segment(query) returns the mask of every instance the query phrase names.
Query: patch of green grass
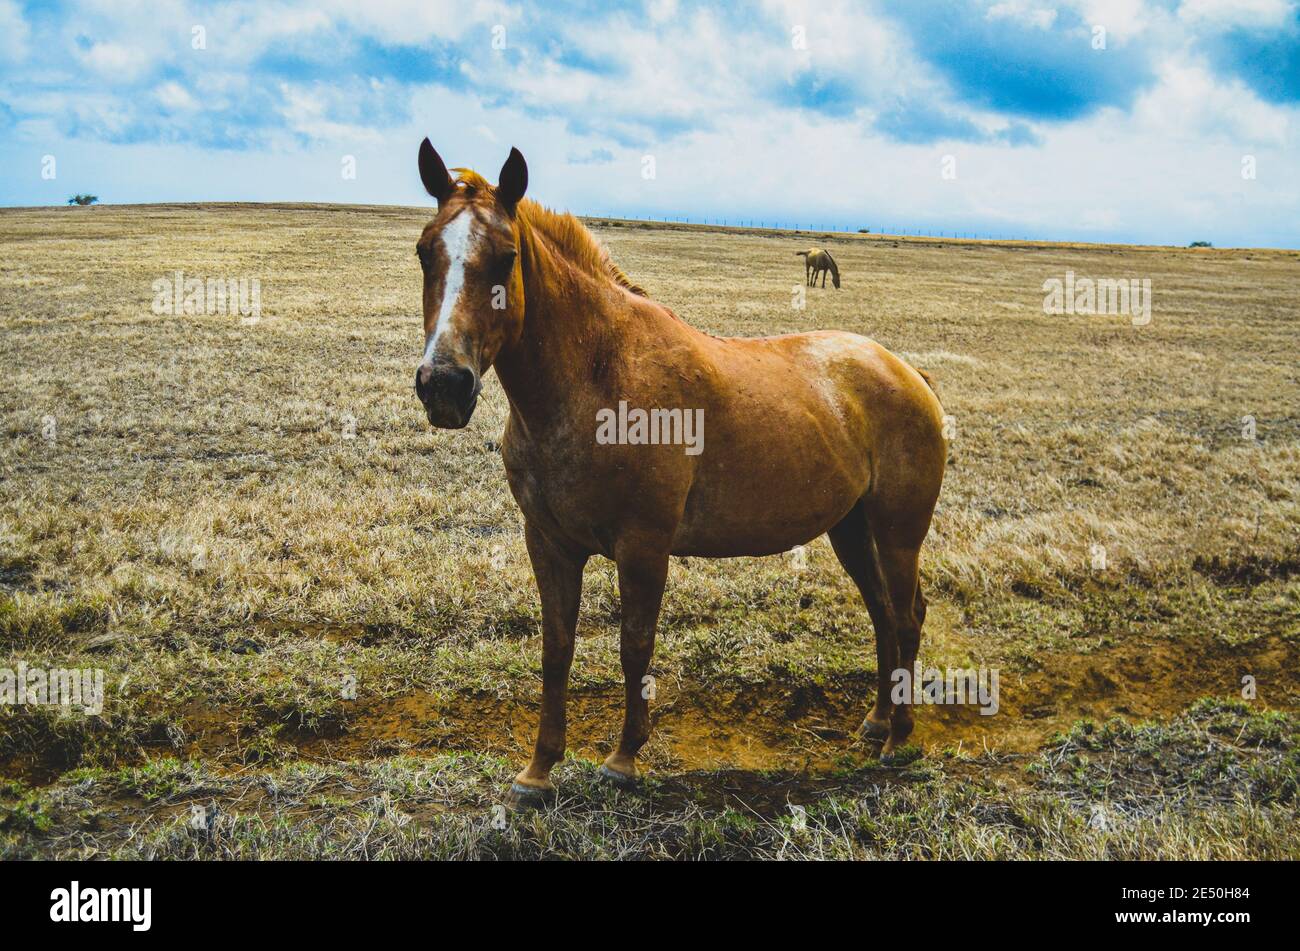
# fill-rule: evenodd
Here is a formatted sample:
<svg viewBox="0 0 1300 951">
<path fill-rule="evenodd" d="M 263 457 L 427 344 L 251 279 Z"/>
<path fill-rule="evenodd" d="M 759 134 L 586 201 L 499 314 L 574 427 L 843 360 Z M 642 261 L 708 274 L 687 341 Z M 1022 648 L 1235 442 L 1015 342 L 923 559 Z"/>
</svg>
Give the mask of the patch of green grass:
<svg viewBox="0 0 1300 951">
<path fill-rule="evenodd" d="M 69 774 L 55 785 L 35 790 L 11 783 L 0 792 L 0 858 L 77 857 L 156 859 L 521 859 L 556 858 L 607 859 L 1041 859 L 1299 858 L 1300 842 L 1295 788 L 1298 717 L 1207 699 L 1166 724 L 1082 723 L 1043 749 L 1017 783 L 1014 758 L 942 756 L 840 772 L 818 781 L 787 774 L 693 774 L 689 780 L 650 780 L 633 792 L 617 791 L 599 780 L 595 763 L 569 757 L 555 772 L 560 791 L 553 804 L 533 812 L 507 812 L 503 796 L 512 774 L 511 764 L 499 758 L 461 755 L 402 756 L 354 764 L 290 763 L 221 776 L 195 761 L 160 760 L 138 768 Z M 207 820 L 196 822 L 191 805 L 202 805 Z"/>
<path fill-rule="evenodd" d="M 1212 805 L 1240 804 L 1278 806 L 1295 811 L 1300 783 L 1300 717 L 1290 713 L 1253 709 L 1247 703 L 1205 699 L 1192 706 L 1184 715 L 1162 723 L 1132 723 L 1116 718 L 1100 724 L 1085 720 L 1054 741 L 1029 768 L 1039 784 L 1078 806 L 1118 812 L 1133 817 L 1148 817 L 1169 812 L 1197 812 Z"/>
</svg>

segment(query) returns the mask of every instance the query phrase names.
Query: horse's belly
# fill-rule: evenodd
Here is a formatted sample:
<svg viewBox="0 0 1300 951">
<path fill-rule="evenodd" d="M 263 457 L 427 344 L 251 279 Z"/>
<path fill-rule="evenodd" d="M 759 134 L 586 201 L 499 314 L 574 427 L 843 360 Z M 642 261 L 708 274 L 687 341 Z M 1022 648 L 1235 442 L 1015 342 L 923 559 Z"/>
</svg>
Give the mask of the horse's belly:
<svg viewBox="0 0 1300 951">
<path fill-rule="evenodd" d="M 716 525 L 695 526 L 684 523 L 679 531 L 672 548 L 673 555 L 718 558 L 770 555 L 788 551 L 809 542 L 826 532 L 845 516 L 852 505 L 851 501 L 846 508 L 835 516 L 792 523 L 763 524 L 756 523 L 723 531 Z"/>
<path fill-rule="evenodd" d="M 782 379 L 773 373 L 771 388 L 755 385 L 746 393 L 747 399 L 725 407 L 708 419 L 713 429 L 705 428 L 705 443 L 674 542 L 680 553 L 719 557 L 773 554 L 801 545 L 826 532 L 847 514 L 871 483 L 871 455 L 864 416 L 848 397 L 823 378 L 808 376 Z"/>
<path fill-rule="evenodd" d="M 743 461 L 724 473 L 706 474 L 692 487 L 674 542 L 673 554 L 707 557 L 753 556 L 780 553 L 811 541 L 841 521 L 865 491 L 868 479 L 864 458 L 860 465 L 841 466 L 823 456 L 821 466 L 799 466 L 796 471 L 773 473 L 760 466 L 747 469 Z"/>
</svg>

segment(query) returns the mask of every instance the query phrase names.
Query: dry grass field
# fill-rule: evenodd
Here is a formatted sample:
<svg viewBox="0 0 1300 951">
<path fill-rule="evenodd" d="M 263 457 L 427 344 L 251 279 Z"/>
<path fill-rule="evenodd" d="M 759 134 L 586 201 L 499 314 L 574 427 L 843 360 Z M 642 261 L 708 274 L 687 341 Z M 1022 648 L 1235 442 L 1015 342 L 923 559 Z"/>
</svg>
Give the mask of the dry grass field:
<svg viewBox="0 0 1300 951">
<path fill-rule="evenodd" d="M 108 695 L 99 716 L 47 706 L 0 706 L 0 857 L 977 857 L 1300 858 L 1300 253 L 1006 244 L 591 222 L 625 272 L 696 327 L 735 336 L 838 327 L 869 335 L 934 375 L 952 426 L 949 470 L 922 569 L 931 607 L 920 655 L 928 666 L 997 668 L 1001 709 L 987 718 L 969 707 L 922 707 L 912 746 L 886 763 L 854 738 L 874 676 L 873 634 L 857 595 L 822 538 L 797 557 L 673 562 L 654 665 L 656 732 L 642 757 L 649 778 L 630 793 L 607 789 L 595 775 L 622 722 L 614 566 L 598 558 L 588 568 L 572 684 L 570 748 L 553 808 L 507 816 L 496 806 L 531 745 L 540 691 L 539 604 L 497 447 L 508 407 L 492 376 L 468 430 L 431 431 L 410 387 L 421 342 L 416 238 L 429 213 L 415 208 L 197 205 L 2 210 L 0 221 L 0 668 L 102 668 Z M 1077 276 L 1151 280 L 1152 317 L 1044 314 L 1044 280 Z M 260 281 L 261 316 L 155 313 L 153 283 L 176 273 Z M 795 249 L 824 244 L 841 264 L 843 289 L 809 289 L 804 309 L 791 306 L 803 273 Z"/>
</svg>

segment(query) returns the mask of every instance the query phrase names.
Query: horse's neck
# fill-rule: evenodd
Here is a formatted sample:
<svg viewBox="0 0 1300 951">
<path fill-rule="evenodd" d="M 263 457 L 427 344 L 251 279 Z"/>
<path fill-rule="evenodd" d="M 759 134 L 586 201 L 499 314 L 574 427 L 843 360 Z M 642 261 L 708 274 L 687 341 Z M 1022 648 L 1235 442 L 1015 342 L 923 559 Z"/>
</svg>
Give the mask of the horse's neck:
<svg viewBox="0 0 1300 951">
<path fill-rule="evenodd" d="M 504 347 L 495 362 L 498 376 L 514 409 L 529 427 L 543 427 L 548 421 L 570 419 L 572 404 L 581 397 L 581 387 L 589 381 L 591 365 L 599 358 L 592 348 L 611 344 L 606 328 L 598 325 L 608 322 L 595 280 L 556 254 L 543 239 L 536 237 L 529 241 L 522 260 L 525 301 L 525 314 L 520 338 Z"/>
</svg>

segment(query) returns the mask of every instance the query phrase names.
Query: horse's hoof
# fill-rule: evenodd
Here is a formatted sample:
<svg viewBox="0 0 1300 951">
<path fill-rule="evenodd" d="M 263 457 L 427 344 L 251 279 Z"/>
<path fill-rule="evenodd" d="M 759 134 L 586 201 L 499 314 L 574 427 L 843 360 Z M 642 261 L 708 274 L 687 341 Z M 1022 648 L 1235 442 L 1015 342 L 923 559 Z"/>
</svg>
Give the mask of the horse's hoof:
<svg viewBox="0 0 1300 951">
<path fill-rule="evenodd" d="M 922 752 L 920 748 L 907 743 L 907 736 L 892 736 L 883 745 L 880 754 L 880 761 L 883 766 L 901 766 L 910 763 L 921 756 Z"/>
<path fill-rule="evenodd" d="M 507 794 L 506 803 L 511 810 L 520 811 L 527 811 L 544 807 L 555 798 L 555 787 L 540 787 L 524 785 L 518 782 L 513 782 Z"/>
<path fill-rule="evenodd" d="M 639 778 L 636 774 L 628 775 L 613 769 L 606 765 L 602 764 L 599 769 L 598 773 L 600 778 L 608 782 L 621 789 L 627 789 L 635 787 L 638 784 Z"/>
<path fill-rule="evenodd" d="M 887 741 L 891 733 L 891 723 L 887 720 L 877 720 L 868 716 L 863 721 L 858 731 L 860 736 L 867 739 L 879 741 Z"/>
<path fill-rule="evenodd" d="M 891 722 L 889 737 L 882 748 L 881 753 L 882 758 L 893 754 L 905 746 L 914 729 L 914 723 L 911 718 L 905 719 L 899 719 L 896 712 L 895 719 Z"/>
</svg>

